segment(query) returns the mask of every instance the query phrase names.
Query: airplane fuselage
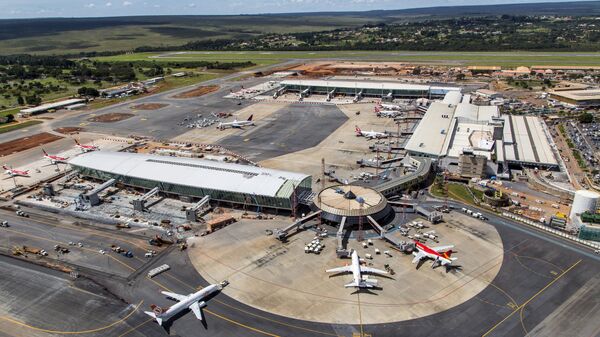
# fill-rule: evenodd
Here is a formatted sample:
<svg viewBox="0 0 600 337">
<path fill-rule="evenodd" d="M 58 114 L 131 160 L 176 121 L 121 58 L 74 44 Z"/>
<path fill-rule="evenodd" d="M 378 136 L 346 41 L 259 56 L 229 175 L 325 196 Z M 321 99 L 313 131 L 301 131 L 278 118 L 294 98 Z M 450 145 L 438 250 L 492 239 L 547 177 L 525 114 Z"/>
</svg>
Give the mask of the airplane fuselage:
<svg viewBox="0 0 600 337">
<path fill-rule="evenodd" d="M 180 312 L 189 308 L 193 304 L 200 301 L 206 297 L 220 290 L 218 285 L 214 284 L 206 287 L 195 293 L 191 294 L 185 299 L 175 304 L 170 307 L 164 312 L 156 316 L 164 321 L 168 320 Z M 203 307 L 206 303 L 201 302 L 199 307 Z"/>
</svg>

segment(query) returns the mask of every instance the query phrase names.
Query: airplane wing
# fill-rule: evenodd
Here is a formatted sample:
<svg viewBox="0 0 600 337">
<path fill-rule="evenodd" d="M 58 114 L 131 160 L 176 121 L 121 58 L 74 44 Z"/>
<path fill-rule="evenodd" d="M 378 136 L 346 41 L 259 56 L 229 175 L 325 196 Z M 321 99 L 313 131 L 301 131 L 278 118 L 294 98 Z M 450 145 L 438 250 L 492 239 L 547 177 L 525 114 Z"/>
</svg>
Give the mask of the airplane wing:
<svg viewBox="0 0 600 337">
<path fill-rule="evenodd" d="M 384 274 L 388 274 L 388 272 L 381 270 L 373 268 L 367 267 L 362 267 L 362 266 L 360 267 L 361 273 L 368 273 L 384 275 Z"/>
<path fill-rule="evenodd" d="M 169 297 L 178 301 L 181 301 L 187 298 L 187 296 L 182 295 L 170 292 L 162 291 L 161 293 L 168 297 Z"/>
<path fill-rule="evenodd" d="M 426 257 L 426 254 L 421 251 L 417 252 L 419 253 L 413 253 L 415 257 L 413 258 L 412 262 L 413 264 L 418 262 L 425 257 Z"/>
<path fill-rule="evenodd" d="M 340 267 L 326 270 L 327 273 L 335 273 L 348 272 L 352 272 L 351 266 L 347 266 L 343 267 Z"/>
<path fill-rule="evenodd" d="M 437 252 L 449 250 L 448 249 L 454 248 L 454 245 L 446 245 L 448 246 L 431 247 L 431 249 Z"/>
<path fill-rule="evenodd" d="M 189 309 L 194 313 L 198 320 L 203 320 L 202 313 L 198 302 L 196 302 L 189 306 Z"/>
</svg>

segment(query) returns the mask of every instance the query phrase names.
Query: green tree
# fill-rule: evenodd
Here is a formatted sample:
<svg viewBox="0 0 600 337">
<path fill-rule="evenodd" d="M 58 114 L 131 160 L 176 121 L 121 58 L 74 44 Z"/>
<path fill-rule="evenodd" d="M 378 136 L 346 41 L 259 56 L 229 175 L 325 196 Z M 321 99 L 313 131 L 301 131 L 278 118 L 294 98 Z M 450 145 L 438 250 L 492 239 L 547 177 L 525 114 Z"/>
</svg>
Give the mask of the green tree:
<svg viewBox="0 0 600 337">
<path fill-rule="evenodd" d="M 578 116 L 579 122 L 584 123 L 592 123 L 594 119 L 593 115 L 587 112 L 585 112 Z"/>
</svg>

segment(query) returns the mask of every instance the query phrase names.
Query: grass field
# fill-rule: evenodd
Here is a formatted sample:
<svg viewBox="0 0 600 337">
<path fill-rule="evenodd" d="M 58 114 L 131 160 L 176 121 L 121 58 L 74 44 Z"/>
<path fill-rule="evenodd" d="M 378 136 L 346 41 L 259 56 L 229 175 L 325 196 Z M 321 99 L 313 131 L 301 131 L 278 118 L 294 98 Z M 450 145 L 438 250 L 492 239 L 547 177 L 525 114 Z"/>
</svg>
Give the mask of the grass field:
<svg viewBox="0 0 600 337">
<path fill-rule="evenodd" d="M 590 53 L 530 52 L 422 52 L 400 51 L 327 51 L 305 52 L 180 52 L 148 53 L 133 53 L 107 57 L 100 57 L 96 60 L 115 61 L 153 60 L 157 62 L 182 61 L 220 61 L 224 62 L 239 61 L 251 61 L 259 65 L 265 65 L 277 63 L 292 59 L 302 60 L 335 58 L 353 60 L 377 61 L 417 62 L 447 64 L 452 65 L 496 65 L 506 67 L 542 65 L 562 65 L 585 66 L 600 65 L 600 53 Z"/>
<path fill-rule="evenodd" d="M 0 134 L 24 128 L 34 125 L 41 124 L 42 122 L 43 121 L 35 120 L 31 120 L 26 122 L 18 123 L 13 123 L 5 126 L 1 126 L 0 129 Z"/>
</svg>

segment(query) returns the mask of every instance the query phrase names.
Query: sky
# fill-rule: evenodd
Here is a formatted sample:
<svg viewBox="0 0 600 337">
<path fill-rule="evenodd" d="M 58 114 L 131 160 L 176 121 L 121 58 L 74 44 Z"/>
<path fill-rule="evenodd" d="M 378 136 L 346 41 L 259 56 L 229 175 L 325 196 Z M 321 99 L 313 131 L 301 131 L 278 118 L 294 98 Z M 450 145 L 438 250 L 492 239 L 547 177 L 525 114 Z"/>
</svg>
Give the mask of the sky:
<svg viewBox="0 0 600 337">
<path fill-rule="evenodd" d="M 509 3 L 551 2 L 553 0 L 432 0 L 425 2 L 409 0 L 262 0 L 127 0 L 0 0 L 0 18 L 70 17 L 95 17 L 141 15 L 206 15 L 278 13 L 332 11 L 361 11 L 383 9 L 389 10 L 422 7 L 474 5 Z"/>
</svg>

